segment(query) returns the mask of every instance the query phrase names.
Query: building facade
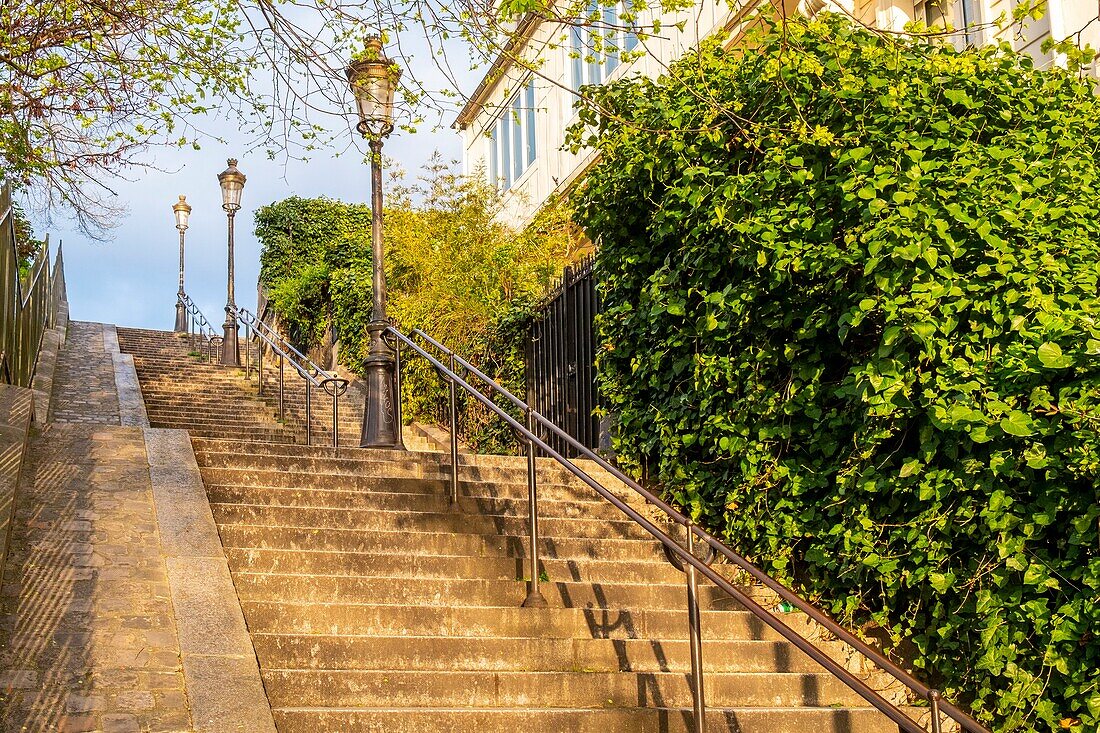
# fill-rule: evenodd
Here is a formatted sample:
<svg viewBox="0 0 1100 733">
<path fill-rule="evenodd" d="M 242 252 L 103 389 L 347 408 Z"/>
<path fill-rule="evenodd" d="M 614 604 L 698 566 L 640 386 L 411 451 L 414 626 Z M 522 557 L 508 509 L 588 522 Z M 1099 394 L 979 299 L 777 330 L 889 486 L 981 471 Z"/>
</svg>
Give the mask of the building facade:
<svg viewBox="0 0 1100 733">
<path fill-rule="evenodd" d="M 661 32 L 644 39 L 629 31 L 629 26 L 652 29 L 654 17 L 644 13 L 628 23 L 624 5 L 606 7 L 593 0 L 585 17 L 599 18 L 598 30 L 528 17 L 520 20 L 508 44 L 481 82 L 455 123 L 463 139 L 463 170 L 469 175 L 482 175 L 501 190 L 504 219 L 522 227 L 550 197 L 567 192 L 594 160 L 593 153 L 574 154 L 562 149 L 566 129 L 578 119 L 574 104 L 581 85 L 607 82 L 629 73 L 658 77 L 665 67 L 708 36 L 719 35 L 735 45 L 760 7 L 758 0 L 732 7 L 724 0 L 699 0 L 691 10 L 660 16 Z M 957 46 L 1006 41 L 1019 51 L 1030 53 L 1040 67 L 1059 63 L 1058 55 L 1041 51 L 1044 39 L 1080 38 L 1080 44 L 1100 48 L 1100 22 L 1094 0 L 1037 0 L 1043 17 L 999 31 L 989 25 L 1004 13 L 1009 18 L 1019 0 L 785 0 L 784 12 L 816 12 L 825 9 L 841 12 L 868 26 L 899 32 L 913 19 L 962 29 L 954 37 Z"/>
</svg>

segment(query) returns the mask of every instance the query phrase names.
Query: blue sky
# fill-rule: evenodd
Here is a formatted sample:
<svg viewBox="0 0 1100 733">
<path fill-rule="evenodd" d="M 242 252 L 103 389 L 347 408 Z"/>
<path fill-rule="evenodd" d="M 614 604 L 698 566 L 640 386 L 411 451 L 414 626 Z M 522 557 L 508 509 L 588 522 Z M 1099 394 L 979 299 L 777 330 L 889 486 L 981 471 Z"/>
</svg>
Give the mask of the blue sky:
<svg viewBox="0 0 1100 733">
<path fill-rule="evenodd" d="M 263 150 L 247 153 L 248 139 L 231 125 L 216 120 L 206 127 L 225 143 L 207 139 L 200 149 L 150 149 L 141 159 L 155 167 L 134 170 L 127 181 L 110 182 L 118 197 L 109 203 L 126 207 L 128 211 L 105 242 L 91 241 L 64 218 L 64 211 L 53 212 L 51 224 L 36 223 L 36 234 L 49 233 L 52 243 L 62 240 L 71 319 L 171 330 L 178 282 L 178 236 L 172 206 L 183 193 L 193 208 L 186 240 L 186 290 L 215 327 L 224 320 L 227 275 L 226 216 L 222 210 L 217 174 L 225 169 L 227 157 L 237 157 L 247 180 L 235 229 L 237 305 L 255 309 L 260 246 L 252 233 L 254 209 L 296 194 L 303 197 L 326 196 L 347 201 L 369 201 L 369 170 L 355 149 L 347 149 L 348 138 L 336 142 L 343 155 L 314 152 L 309 161 L 269 160 Z M 461 158 L 459 133 L 446 127 L 437 131 L 424 124 L 415 135 L 397 130 L 387 141 L 384 152 L 412 178 L 437 149 L 447 160 Z M 471 89 L 479 74 L 457 69 Z M 424 76 L 435 76 L 429 68 Z"/>
<path fill-rule="evenodd" d="M 231 146 L 208 142 L 201 150 L 151 150 L 147 157 L 166 173 L 156 170 L 137 171 L 135 181 L 113 185 L 128 212 L 106 242 L 92 242 L 57 214 L 51 227 L 38 226 L 39 235 L 48 230 L 52 243 L 62 239 L 71 319 L 114 323 L 118 325 L 171 330 L 173 324 L 178 275 L 178 236 L 171 207 L 183 193 L 193 208 L 186 238 L 186 290 L 215 327 L 224 320 L 227 274 L 227 228 L 217 176 L 226 166 L 226 157 L 236 156 L 247 180 L 235 229 L 236 271 L 236 298 L 239 306 L 255 309 L 260 247 L 253 234 L 253 210 L 292 195 L 310 197 L 323 195 L 348 201 L 369 201 L 369 170 L 352 150 L 340 157 L 317 155 L 309 161 L 269 161 L 262 151 L 250 156 Z M 395 131 L 384 151 L 412 176 L 437 148 L 447 159 L 460 157 L 460 141 L 455 130 L 417 132 L 414 136 Z"/>
</svg>

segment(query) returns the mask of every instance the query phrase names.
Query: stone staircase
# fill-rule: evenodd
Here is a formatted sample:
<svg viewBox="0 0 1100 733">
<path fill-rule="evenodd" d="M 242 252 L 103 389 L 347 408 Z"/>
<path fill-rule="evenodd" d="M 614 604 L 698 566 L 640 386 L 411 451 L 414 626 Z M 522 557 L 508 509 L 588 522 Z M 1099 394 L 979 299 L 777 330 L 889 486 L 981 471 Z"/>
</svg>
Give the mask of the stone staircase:
<svg viewBox="0 0 1100 733">
<path fill-rule="evenodd" d="M 186 356 L 186 340 L 164 333 L 118 329 L 123 349 L 133 352 L 152 424 L 188 429 L 280 733 L 515 731 L 593 733 L 691 731 L 685 576 L 668 565 L 658 543 L 555 463 L 540 459 L 539 484 L 543 590 L 549 609 L 521 609 L 527 588 L 526 462 L 522 458 L 463 455 L 460 462 L 460 500 L 449 502 L 449 455 L 425 450 L 402 452 L 293 445 L 298 435 L 273 419 L 272 408 L 236 370 L 227 370 Z M 704 585 L 703 632 L 709 731 L 756 733 L 895 733 L 894 725 L 752 615 Z M 807 621 L 798 614 L 785 614 L 788 624 L 811 633 Z M 840 651 L 821 641 L 819 645 L 840 659 Z"/>
<path fill-rule="evenodd" d="M 151 426 L 188 429 L 193 436 L 215 438 L 246 438 L 264 442 L 305 443 L 306 384 L 289 364 L 283 366 L 283 413 L 280 421 L 278 360 L 269 358 L 264 361 L 262 397 L 258 383 L 261 377 L 256 367 L 254 350 L 247 378 L 243 368 L 227 368 L 192 350 L 189 337 L 171 332 L 126 328 L 117 328 L 120 350 L 133 355 Z M 364 397 L 353 385 L 339 401 L 340 446 L 359 445 Z M 313 445 L 332 446 L 332 397 L 315 387 L 310 398 L 311 433 Z M 439 451 L 438 438 L 428 427 L 406 426 L 404 439 L 410 450 Z"/>
</svg>

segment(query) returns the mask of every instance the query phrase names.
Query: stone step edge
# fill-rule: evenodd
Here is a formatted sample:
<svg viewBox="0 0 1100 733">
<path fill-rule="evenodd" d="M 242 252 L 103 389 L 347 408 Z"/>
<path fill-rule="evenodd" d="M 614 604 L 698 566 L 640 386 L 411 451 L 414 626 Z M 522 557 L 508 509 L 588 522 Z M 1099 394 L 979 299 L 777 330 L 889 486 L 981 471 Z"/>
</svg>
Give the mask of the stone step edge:
<svg viewBox="0 0 1100 733">
<path fill-rule="evenodd" d="M 465 576 L 440 578 L 436 577 L 412 577 L 388 575 L 333 574 L 327 573 L 294 573 L 241 570 L 234 570 L 233 574 L 234 578 L 272 577 L 291 578 L 328 579 L 332 578 L 361 580 L 394 581 L 400 580 L 402 584 L 412 583 L 457 582 L 523 583 L 527 580 L 523 578 L 490 578 Z M 631 589 L 641 588 L 682 589 L 686 584 L 678 583 L 642 582 L 638 583 L 564 579 L 551 578 L 540 582 L 544 585 L 561 584 L 579 586 L 597 585 Z M 373 603 L 369 605 L 388 605 Z"/>
<path fill-rule="evenodd" d="M 590 714 L 594 712 L 614 713 L 624 711 L 658 714 L 663 712 L 690 715 L 692 710 L 688 708 L 655 706 L 651 707 L 623 706 L 610 706 L 586 708 L 570 707 L 551 707 L 541 706 L 536 708 L 522 707 L 432 707 L 428 708 L 378 707 L 289 707 L 273 706 L 273 712 L 299 713 L 345 713 L 370 712 L 404 714 L 478 713 L 485 714 L 528 714 L 541 712 Z M 865 707 L 818 705 L 808 705 L 799 707 L 762 705 L 758 706 L 717 707 L 707 706 L 708 712 L 773 712 L 781 714 L 792 714 L 823 711 L 854 714 L 880 713 L 869 704 Z"/>
<path fill-rule="evenodd" d="M 255 509 L 298 510 L 338 512 L 373 515 L 400 515 L 423 516 L 497 518 L 527 520 L 527 513 L 518 514 L 472 513 L 465 512 L 457 513 L 433 511 L 423 511 L 408 509 L 383 509 L 371 507 L 338 507 L 323 505 L 290 504 L 292 505 L 269 503 L 263 504 L 253 503 L 210 501 L 211 506 Z M 580 516 L 582 517 L 547 516 L 540 512 L 539 519 L 578 522 L 594 522 L 635 525 L 641 528 L 639 524 L 625 514 L 614 518 Z M 657 539 L 647 535 L 647 539 Z M 311 489 L 300 489 L 307 492 Z"/>
<path fill-rule="evenodd" d="M 249 527 L 257 530 L 286 529 L 331 533 L 372 533 L 408 535 L 427 534 L 455 537 L 457 533 L 434 530 L 380 529 L 369 529 L 358 527 L 320 527 L 309 525 L 289 525 L 257 524 L 249 522 L 219 522 L 219 528 L 229 527 L 234 528 Z M 604 542 L 625 542 L 636 543 L 648 540 L 646 538 L 592 537 L 560 537 L 543 533 L 540 537 L 544 540 L 550 539 Z M 461 533 L 460 537 L 487 538 L 498 538 L 506 540 L 517 540 L 528 541 L 527 535 L 502 534 L 498 533 L 491 534 Z M 255 548 L 259 549 L 290 549 L 288 548 Z M 647 538 L 656 543 L 657 539 Z M 337 550 L 331 552 L 343 552 Z"/>
<path fill-rule="evenodd" d="M 327 495 L 363 496 L 367 499 L 377 497 L 391 497 L 394 501 L 412 496 L 438 500 L 446 504 L 450 503 L 449 487 L 433 485 L 431 491 L 388 491 L 376 489 L 321 488 L 211 483 L 205 485 L 208 493 L 233 491 L 246 492 L 300 492 L 304 494 L 317 494 L 322 498 Z M 539 496 L 539 506 L 579 505 L 587 510 L 596 507 L 607 507 L 618 511 L 614 518 L 602 517 L 586 517 L 592 519 L 604 519 L 608 521 L 619 521 L 626 515 L 601 497 L 593 498 L 586 497 L 550 498 Z M 413 511 L 409 510 L 374 508 L 368 506 L 348 507 L 309 504 L 263 504 L 231 502 L 211 502 L 224 505 L 263 506 L 306 509 L 317 508 L 349 510 L 355 509 L 381 512 L 394 511 Z M 527 496 L 494 496 L 486 494 L 459 493 L 459 504 L 479 501 L 514 502 L 522 505 L 523 516 L 527 517 Z M 396 477 L 374 477 L 366 476 L 362 478 L 377 478 L 380 482 L 391 481 Z M 570 489 L 569 485 L 542 485 L 552 486 L 556 489 Z M 513 516 L 480 513 L 476 516 Z M 474 484 L 470 488 L 475 488 L 484 482 L 468 482 Z M 435 481 L 432 479 L 419 479 L 408 477 L 412 480 Z M 540 510 L 540 519 L 547 515 Z M 428 512 L 436 515 L 441 512 Z"/>
</svg>

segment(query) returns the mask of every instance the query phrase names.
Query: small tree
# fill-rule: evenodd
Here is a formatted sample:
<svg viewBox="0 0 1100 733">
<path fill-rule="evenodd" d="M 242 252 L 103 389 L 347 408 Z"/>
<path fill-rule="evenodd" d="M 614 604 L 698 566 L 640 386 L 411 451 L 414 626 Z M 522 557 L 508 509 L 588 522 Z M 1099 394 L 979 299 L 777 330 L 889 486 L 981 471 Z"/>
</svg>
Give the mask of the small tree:
<svg viewBox="0 0 1100 733">
<path fill-rule="evenodd" d="M 767 25 L 747 40 L 748 52 L 708 47 L 674 66 L 661 81 L 630 80 L 591 92 L 608 113 L 587 109 L 572 139 L 597 147 L 602 155 L 576 200 L 579 220 L 600 247 L 597 266 L 603 283 L 601 378 L 604 397 L 619 417 L 618 446 L 624 456 L 649 465 L 672 498 L 772 571 L 802 584 L 840 617 L 874 621 L 916 646 L 916 664 L 1002 731 L 1047 730 L 1093 731 L 1100 726 L 1100 312 L 1096 293 L 1100 275 L 1100 106 L 1092 86 L 1070 71 L 1035 71 L 1030 59 L 998 46 L 960 53 L 947 46 L 867 32 L 832 14 L 814 21 Z"/>
<path fill-rule="evenodd" d="M 389 314 L 406 332 L 419 327 L 476 364 L 500 382 L 522 393 L 525 388 L 523 354 L 526 319 L 534 302 L 574 255 L 578 237 L 563 206 L 551 204 L 526 231 L 518 232 L 498 221 L 500 196 L 480 175 L 463 178 L 437 157 L 422 178 L 411 186 L 398 179 L 391 185 L 384 217 Z M 361 374 L 367 346 L 365 331 L 371 307 L 370 209 L 364 205 L 294 197 L 258 209 L 256 234 L 261 243 L 261 283 L 268 288 L 274 305 L 294 336 L 306 347 L 318 344 L 330 318 L 341 343 L 341 361 Z M 424 361 L 411 358 L 403 368 L 406 418 L 433 420 L 446 403 L 447 390 Z M 503 449 L 512 442 L 507 429 L 472 400 L 461 412 L 463 439 L 487 449 Z"/>
</svg>

